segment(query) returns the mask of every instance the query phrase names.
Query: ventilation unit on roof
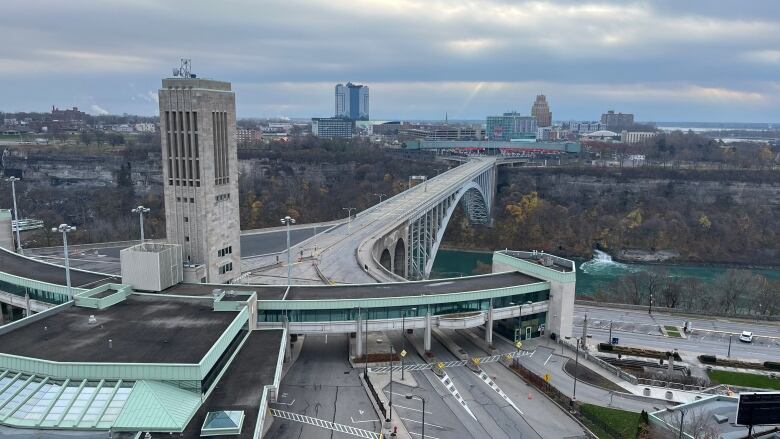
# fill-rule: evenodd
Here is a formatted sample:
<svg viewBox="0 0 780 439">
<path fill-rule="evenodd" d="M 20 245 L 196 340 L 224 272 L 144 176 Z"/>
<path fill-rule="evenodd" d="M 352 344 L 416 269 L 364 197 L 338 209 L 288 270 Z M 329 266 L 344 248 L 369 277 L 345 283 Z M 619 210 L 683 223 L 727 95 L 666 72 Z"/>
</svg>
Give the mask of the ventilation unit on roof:
<svg viewBox="0 0 780 439">
<path fill-rule="evenodd" d="M 96 325 L 97 323 L 97 321 L 95 315 L 90 315 L 88 319 L 88 324 L 92 325 Z"/>
</svg>

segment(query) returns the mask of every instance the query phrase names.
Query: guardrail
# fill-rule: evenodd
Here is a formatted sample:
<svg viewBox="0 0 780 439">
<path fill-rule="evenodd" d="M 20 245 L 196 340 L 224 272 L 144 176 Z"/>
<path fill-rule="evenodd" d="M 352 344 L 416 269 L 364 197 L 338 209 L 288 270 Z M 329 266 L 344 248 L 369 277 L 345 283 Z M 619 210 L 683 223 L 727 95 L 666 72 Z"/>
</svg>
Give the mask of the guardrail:
<svg viewBox="0 0 780 439">
<path fill-rule="evenodd" d="M 617 367 L 612 365 L 588 352 L 586 349 L 577 349 L 577 346 L 572 343 L 560 338 L 556 338 L 556 342 L 568 348 L 573 351 L 579 351 L 579 354 L 585 356 L 589 360 L 611 373 L 624 380 L 636 385 L 638 384 L 638 378 L 633 375 L 628 373 Z"/>
</svg>

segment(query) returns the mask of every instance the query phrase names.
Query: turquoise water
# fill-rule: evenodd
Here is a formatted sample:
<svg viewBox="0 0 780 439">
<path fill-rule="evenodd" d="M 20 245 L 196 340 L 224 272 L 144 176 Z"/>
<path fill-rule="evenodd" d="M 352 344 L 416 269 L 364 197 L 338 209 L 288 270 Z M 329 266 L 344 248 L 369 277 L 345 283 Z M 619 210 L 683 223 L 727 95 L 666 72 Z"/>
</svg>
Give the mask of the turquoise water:
<svg viewBox="0 0 780 439">
<path fill-rule="evenodd" d="M 626 274 L 654 268 L 665 269 L 670 277 L 694 277 L 706 282 L 711 282 L 719 275 L 727 271 L 728 267 L 723 267 L 693 264 L 672 265 L 668 264 L 625 264 L 612 261 L 607 254 L 597 254 L 596 258 L 588 261 L 575 259 L 578 269 L 576 290 L 578 294 L 589 295 Z M 492 258 L 492 253 L 455 250 L 440 250 L 434 263 L 431 278 L 453 277 L 485 273 L 484 268 L 490 266 Z M 780 279 L 780 269 L 751 269 L 754 273 L 759 273 L 770 279 Z"/>
</svg>

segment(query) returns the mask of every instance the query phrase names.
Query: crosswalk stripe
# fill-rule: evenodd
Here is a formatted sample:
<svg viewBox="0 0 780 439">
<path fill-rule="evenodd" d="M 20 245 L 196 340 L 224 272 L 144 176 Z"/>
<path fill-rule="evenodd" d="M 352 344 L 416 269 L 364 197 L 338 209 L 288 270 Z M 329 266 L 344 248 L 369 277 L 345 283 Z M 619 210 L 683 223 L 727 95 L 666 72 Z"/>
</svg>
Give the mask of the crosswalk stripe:
<svg viewBox="0 0 780 439">
<path fill-rule="evenodd" d="M 297 422 L 316 426 L 322 428 L 368 439 L 380 439 L 380 434 L 370 431 L 357 428 L 320 419 L 285 411 L 275 409 L 271 409 L 271 414 L 275 417 L 289 420 Z"/>
</svg>

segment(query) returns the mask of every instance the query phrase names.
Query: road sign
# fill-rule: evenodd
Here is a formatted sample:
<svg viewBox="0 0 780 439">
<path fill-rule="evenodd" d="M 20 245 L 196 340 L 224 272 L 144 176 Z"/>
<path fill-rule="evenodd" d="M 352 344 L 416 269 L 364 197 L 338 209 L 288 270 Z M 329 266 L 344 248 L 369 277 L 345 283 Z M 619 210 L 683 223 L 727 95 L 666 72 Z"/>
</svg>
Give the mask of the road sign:
<svg viewBox="0 0 780 439">
<path fill-rule="evenodd" d="M 438 361 L 437 366 L 439 369 L 443 369 L 445 366 L 444 362 L 439 362 Z"/>
<path fill-rule="evenodd" d="M 547 374 L 545 374 L 543 378 L 544 378 L 544 381 L 549 383 L 550 379 L 551 381 L 551 376 L 548 372 Z"/>
<path fill-rule="evenodd" d="M 407 351 L 403 350 L 399 353 L 402 358 L 406 356 L 407 355 Z"/>
<path fill-rule="evenodd" d="M 514 346 L 518 349 L 520 349 L 522 346 L 523 345 L 521 341 L 516 341 L 518 342 L 515 342 Z"/>
<path fill-rule="evenodd" d="M 476 365 L 479 365 L 481 362 L 481 358 L 472 358 L 472 363 Z"/>
</svg>

